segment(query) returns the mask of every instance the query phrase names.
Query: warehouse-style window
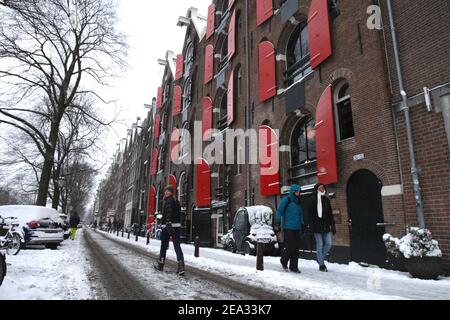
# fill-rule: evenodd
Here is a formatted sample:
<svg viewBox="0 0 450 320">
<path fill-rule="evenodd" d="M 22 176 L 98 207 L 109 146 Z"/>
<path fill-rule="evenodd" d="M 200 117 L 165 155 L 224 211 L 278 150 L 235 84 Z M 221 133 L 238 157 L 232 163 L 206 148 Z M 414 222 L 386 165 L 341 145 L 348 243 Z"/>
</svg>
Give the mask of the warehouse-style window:
<svg viewBox="0 0 450 320">
<path fill-rule="evenodd" d="M 184 71 L 185 75 L 189 76 L 191 67 L 192 67 L 194 59 L 194 46 L 192 42 L 190 42 L 187 47 L 185 54 L 184 63 Z"/>
<path fill-rule="evenodd" d="M 182 107 L 183 121 L 187 121 L 189 110 L 191 106 L 192 102 L 192 83 L 191 79 L 188 78 L 185 83 L 184 87 L 183 98 L 183 105 Z"/>
<path fill-rule="evenodd" d="M 291 144 L 291 179 L 293 183 L 298 183 L 304 186 L 313 185 L 317 182 L 317 163 L 316 140 L 315 120 L 310 117 L 306 117 L 299 120 L 292 133 Z"/>
<path fill-rule="evenodd" d="M 289 39 L 286 53 L 287 59 L 286 81 L 287 87 L 299 80 L 312 71 L 310 64 L 310 59 L 309 36 L 308 28 L 306 22 L 299 25 L 294 31 Z"/>
<path fill-rule="evenodd" d="M 340 141 L 354 137 L 354 129 L 352 107 L 351 103 L 351 99 L 348 82 L 344 80 L 340 82 L 335 86 L 334 91 L 334 104 L 335 108 L 336 130 L 337 141 Z"/>
</svg>

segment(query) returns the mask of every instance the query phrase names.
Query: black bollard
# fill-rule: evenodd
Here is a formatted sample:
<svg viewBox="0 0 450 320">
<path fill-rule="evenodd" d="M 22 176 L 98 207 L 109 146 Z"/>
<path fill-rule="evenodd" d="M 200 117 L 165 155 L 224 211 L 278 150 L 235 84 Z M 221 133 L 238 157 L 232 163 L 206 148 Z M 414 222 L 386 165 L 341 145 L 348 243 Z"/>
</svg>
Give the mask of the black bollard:
<svg viewBox="0 0 450 320">
<path fill-rule="evenodd" d="M 119 229 L 117 229 L 117 237 L 119 237 Z"/>
<path fill-rule="evenodd" d="M 200 243 L 200 239 L 197 235 L 197 237 L 195 237 L 195 256 L 197 259 L 200 255 L 199 254 Z"/>
<path fill-rule="evenodd" d="M 129 230 L 127 239 L 130 239 L 130 232 Z"/>
<path fill-rule="evenodd" d="M 124 229 L 122 229 L 122 239 L 124 236 Z"/>
<path fill-rule="evenodd" d="M 257 265 L 256 267 L 258 271 L 264 271 L 264 244 L 262 243 L 258 243 L 257 246 Z"/>
<path fill-rule="evenodd" d="M 147 244 L 146 242 L 147 246 L 148 246 L 150 242 L 150 232 L 147 232 Z"/>
</svg>

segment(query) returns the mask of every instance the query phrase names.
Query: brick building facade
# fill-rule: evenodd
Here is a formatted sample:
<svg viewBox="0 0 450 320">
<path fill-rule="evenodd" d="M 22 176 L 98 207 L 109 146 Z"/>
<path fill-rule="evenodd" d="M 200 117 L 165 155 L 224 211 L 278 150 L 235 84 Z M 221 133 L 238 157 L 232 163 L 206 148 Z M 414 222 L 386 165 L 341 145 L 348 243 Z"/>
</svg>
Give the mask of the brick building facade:
<svg viewBox="0 0 450 320">
<path fill-rule="evenodd" d="M 164 185 L 175 184 L 184 215 L 184 238 L 189 242 L 199 235 L 203 246 L 220 246 L 220 236 L 226 232 L 233 222 L 233 215 L 241 206 L 266 205 L 275 209 L 291 184 L 300 184 L 306 196 L 318 180 L 328 181 L 337 227 L 332 259 L 345 262 L 356 261 L 386 266 L 386 251 L 382 242 L 382 235 L 387 232 L 398 236 L 404 235 L 406 225 L 418 225 L 412 183 L 404 116 L 399 107 L 401 101 L 385 2 L 366 0 L 357 1 L 297 0 L 278 1 L 256 0 L 216 0 L 210 5 L 206 19 L 201 17 L 193 7 L 177 23 L 187 31 L 182 53 L 169 53 L 160 63 L 165 66 L 164 78 L 158 91 L 154 116 L 149 113 L 148 143 L 141 148 L 148 148 L 148 178 L 144 183 L 149 189 L 143 201 L 150 217 L 159 211 Z M 450 198 L 446 195 L 450 188 L 450 36 L 450 4 L 444 0 L 394 2 L 393 7 L 406 91 L 409 99 L 416 156 L 420 172 L 426 224 L 440 243 L 448 269 L 450 258 Z M 278 130 L 280 163 L 279 174 L 269 177 L 261 176 L 261 165 L 193 164 L 176 165 L 171 160 L 171 150 L 182 158 L 187 148 L 178 130 L 187 128 L 194 137 L 195 121 L 203 122 L 203 128 L 217 129 L 212 138 L 202 142 L 204 147 L 224 136 L 228 129 Z M 369 8 L 381 8 L 381 30 L 368 28 Z M 311 239 L 303 239 L 304 256 L 309 256 L 314 249 Z M 432 107 L 429 111 L 425 104 L 424 86 L 431 90 Z M 251 151 L 249 146 L 243 150 L 235 149 L 248 160 Z M 191 151 L 196 141 L 191 141 Z M 332 133 L 333 139 L 325 139 Z"/>
</svg>

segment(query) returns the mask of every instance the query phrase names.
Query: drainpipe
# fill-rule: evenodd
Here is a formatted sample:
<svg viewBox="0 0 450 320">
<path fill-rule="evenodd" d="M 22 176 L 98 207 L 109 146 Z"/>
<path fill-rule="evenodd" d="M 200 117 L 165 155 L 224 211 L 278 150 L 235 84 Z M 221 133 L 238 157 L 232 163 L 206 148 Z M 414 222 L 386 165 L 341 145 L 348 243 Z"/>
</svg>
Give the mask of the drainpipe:
<svg viewBox="0 0 450 320">
<path fill-rule="evenodd" d="M 407 133 L 409 154 L 411 165 L 411 171 L 413 183 L 414 193 L 416 204 L 417 214 L 420 228 L 426 228 L 424 214 L 423 202 L 421 192 L 420 181 L 419 174 L 415 157 L 415 153 L 413 141 L 413 136 L 408 101 L 407 94 L 404 89 L 403 79 L 396 34 L 396 27 L 395 29 L 391 0 L 387 0 L 387 6 L 390 23 L 394 54 L 395 59 L 400 91 L 402 99 L 403 108 Z"/>
<path fill-rule="evenodd" d="M 250 44 L 249 21 L 249 0 L 245 0 L 246 14 L 246 26 L 245 24 L 246 32 L 246 125 L 246 133 L 250 128 L 250 119 L 251 113 L 250 106 L 251 102 L 250 95 Z M 251 180 L 250 149 L 250 142 L 247 136 L 246 147 L 246 159 L 247 163 L 246 166 L 247 173 L 246 175 L 247 203 L 248 206 L 252 205 L 251 200 L 251 196 L 252 192 L 251 187 Z"/>
</svg>

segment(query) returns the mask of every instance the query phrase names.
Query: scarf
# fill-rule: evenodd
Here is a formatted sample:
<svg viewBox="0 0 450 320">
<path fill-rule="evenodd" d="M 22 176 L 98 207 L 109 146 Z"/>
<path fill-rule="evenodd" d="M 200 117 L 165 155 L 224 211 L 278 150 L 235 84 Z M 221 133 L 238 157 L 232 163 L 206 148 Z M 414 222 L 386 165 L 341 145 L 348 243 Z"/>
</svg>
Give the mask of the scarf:
<svg viewBox="0 0 450 320">
<path fill-rule="evenodd" d="M 326 193 L 324 192 L 325 193 L 318 192 L 317 195 L 317 205 L 318 217 L 321 218 L 323 217 L 323 213 L 322 200 L 322 196 L 325 196 Z"/>
</svg>

